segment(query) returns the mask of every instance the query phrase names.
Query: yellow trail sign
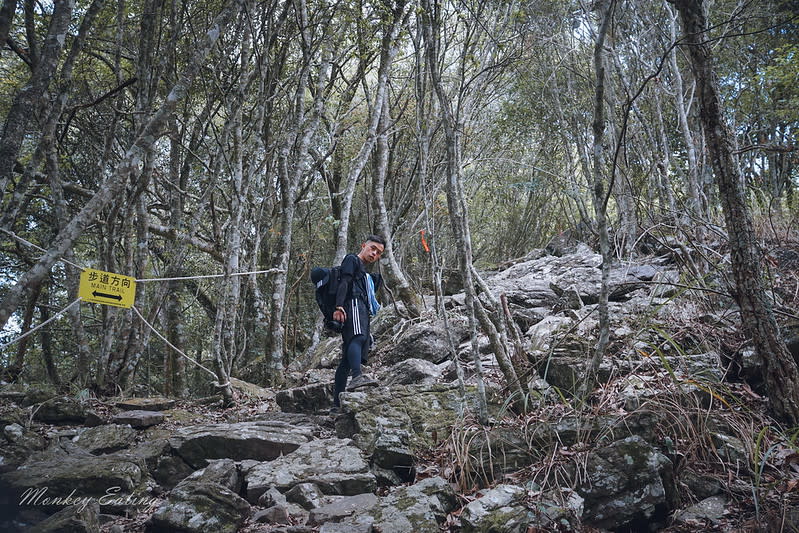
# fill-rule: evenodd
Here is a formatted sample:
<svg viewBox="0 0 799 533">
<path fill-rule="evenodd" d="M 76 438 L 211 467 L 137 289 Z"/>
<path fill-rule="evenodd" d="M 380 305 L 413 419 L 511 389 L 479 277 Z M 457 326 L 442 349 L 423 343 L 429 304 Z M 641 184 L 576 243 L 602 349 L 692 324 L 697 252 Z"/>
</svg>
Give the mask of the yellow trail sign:
<svg viewBox="0 0 799 533">
<path fill-rule="evenodd" d="M 79 287 L 79 296 L 84 301 L 126 308 L 132 307 L 135 299 L 136 282 L 134 278 L 113 273 L 90 269 L 86 269 L 81 273 Z"/>
</svg>

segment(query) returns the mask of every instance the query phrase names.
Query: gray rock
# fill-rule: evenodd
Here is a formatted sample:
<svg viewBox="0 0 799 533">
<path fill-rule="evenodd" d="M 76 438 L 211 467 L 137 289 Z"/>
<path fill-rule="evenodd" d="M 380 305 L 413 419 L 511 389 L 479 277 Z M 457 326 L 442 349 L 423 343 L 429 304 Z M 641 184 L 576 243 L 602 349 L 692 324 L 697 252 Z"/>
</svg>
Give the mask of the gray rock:
<svg viewBox="0 0 799 533">
<path fill-rule="evenodd" d="M 382 468 L 373 464 L 371 470 L 375 477 L 378 486 L 382 487 L 402 485 L 403 479 L 392 470 Z"/>
<path fill-rule="evenodd" d="M 566 488 L 549 491 L 536 500 L 533 505 L 535 510 L 533 514 L 533 520 L 530 525 L 547 530 L 564 531 L 577 531 L 582 529 L 581 517 L 584 511 L 584 499 L 575 491 Z"/>
<path fill-rule="evenodd" d="M 71 443 L 67 443 L 64 447 L 55 446 L 33 455 L 15 471 L 8 472 L 0 476 L 0 481 L 11 501 L 20 502 L 26 492 L 30 495 L 28 503 L 37 489 L 42 491 L 41 498 L 65 498 L 71 495 L 72 498 L 99 498 L 106 495 L 109 489 L 116 488 L 119 494 L 132 495 L 141 490 L 141 483 L 146 475 L 146 467 L 140 458 L 124 452 L 95 456 Z"/>
<path fill-rule="evenodd" d="M 550 288 L 558 297 L 558 298 L 553 307 L 553 312 L 558 312 L 566 309 L 577 310 L 583 308 L 584 304 L 578 291 L 572 288 L 565 287 L 561 287 L 551 281 Z"/>
<path fill-rule="evenodd" d="M 287 491 L 285 495 L 286 500 L 298 504 L 306 510 L 310 510 L 319 507 L 322 503 L 324 495 L 316 485 L 312 483 L 299 483 Z"/>
<path fill-rule="evenodd" d="M 517 306 L 519 305 L 508 305 L 515 323 L 517 324 L 521 331 L 527 331 L 531 327 L 544 319 L 544 315 L 533 309 Z"/>
<path fill-rule="evenodd" d="M 351 516 L 368 512 L 378 504 L 378 497 L 370 493 L 351 496 L 346 496 L 337 498 L 330 503 L 311 510 L 307 525 L 312 526 L 317 526 L 331 522 L 340 522 L 344 519 Z"/>
<path fill-rule="evenodd" d="M 121 450 L 128 447 L 132 442 L 136 434 L 135 430 L 128 425 L 121 425 L 113 424 L 111 425 L 99 426 L 85 430 L 72 440 L 77 444 L 77 445 L 93 454 L 106 454 Z"/>
<path fill-rule="evenodd" d="M 502 484 L 484 492 L 481 497 L 465 506 L 460 516 L 463 532 L 525 533 L 530 529 L 552 531 L 572 531 L 580 529 L 580 518 L 583 512 L 583 498 L 569 489 L 559 489 L 539 495 L 533 501 L 531 509 L 525 500 L 527 493 L 522 487 Z"/>
<path fill-rule="evenodd" d="M 266 507 L 271 507 L 277 505 L 281 505 L 285 506 L 287 503 L 287 499 L 276 487 L 271 487 L 259 497 L 257 502 L 259 506 Z"/>
<path fill-rule="evenodd" d="M 482 496 L 465 506 L 460 516 L 463 533 L 484 532 L 491 532 L 526 533 L 530 519 L 527 515 L 531 514 L 524 504 L 526 492 L 522 487 L 510 485 L 499 485 L 494 488 L 484 492 Z"/>
<path fill-rule="evenodd" d="M 263 462 L 250 468 L 246 476 L 248 502 L 256 502 L 265 491 L 272 487 L 285 491 L 300 483 L 315 483 L 324 494 L 352 495 L 372 491 L 376 488 L 376 481 L 361 451 L 352 445 L 351 440 L 333 439 L 320 439 L 303 444 L 292 453 L 268 462 Z"/>
<path fill-rule="evenodd" d="M 388 365 L 392 365 L 404 360 L 413 358 L 426 360 L 435 363 L 440 363 L 449 357 L 450 350 L 446 331 L 442 322 L 422 323 L 412 325 L 402 334 L 397 343 L 383 353 L 384 362 Z M 450 321 L 450 331 L 454 345 L 457 346 L 468 334 L 467 330 L 456 321 Z"/>
<path fill-rule="evenodd" d="M 603 358 L 600 365 L 597 378 L 600 383 L 607 383 L 610 379 L 636 372 L 657 372 L 665 374 L 664 361 L 675 374 L 694 378 L 698 376 L 719 381 L 722 373 L 718 354 L 710 353 L 657 357 L 644 357 L 639 354 L 628 359 L 614 358 Z M 538 369 L 544 379 L 552 386 L 574 393 L 582 382 L 590 362 L 588 357 L 589 347 L 576 339 L 572 343 L 561 341 L 557 355 L 543 362 Z M 640 390 L 646 397 L 653 394 L 649 386 Z"/>
<path fill-rule="evenodd" d="M 587 480 L 576 489 L 585 498 L 585 523 L 604 529 L 618 529 L 634 521 L 642 521 L 654 528 L 663 526 L 669 513 L 674 507 L 675 490 L 671 461 L 638 436 L 631 436 L 603 448 L 597 449 L 589 455 L 586 466 Z"/>
<path fill-rule="evenodd" d="M 280 524 L 290 524 L 290 519 L 288 509 L 283 505 L 276 505 L 266 509 L 258 511 L 253 515 L 252 520 L 257 523 Z"/>
<path fill-rule="evenodd" d="M 651 265 L 634 265 L 627 268 L 627 274 L 631 276 L 643 281 L 650 281 L 658 274 L 659 270 L 655 267 Z"/>
<path fill-rule="evenodd" d="M 156 481 L 165 488 L 171 488 L 175 486 L 189 475 L 195 470 L 192 466 L 188 465 L 183 459 L 175 455 L 170 454 L 160 456 L 157 461 L 157 468 L 150 473 Z"/>
<path fill-rule="evenodd" d="M 157 467 L 159 458 L 164 455 L 169 455 L 171 451 L 168 440 L 172 432 L 163 430 L 152 430 L 145 433 L 143 439 L 129 448 L 130 453 L 142 458 L 145 462 L 150 473 L 153 473 Z"/>
<path fill-rule="evenodd" d="M 238 468 L 236 462 L 231 459 L 210 460 L 208 466 L 191 474 L 186 477 L 185 481 L 215 483 L 224 486 L 237 494 L 241 491 L 243 480 Z"/>
<path fill-rule="evenodd" d="M 725 488 L 718 478 L 711 475 L 700 474 L 690 469 L 684 469 L 680 477 L 680 481 L 687 486 L 691 493 L 699 499 L 704 499 L 724 493 Z"/>
<path fill-rule="evenodd" d="M 81 424 L 87 419 L 87 407 L 80 402 L 71 398 L 57 397 L 46 401 L 39 406 L 34 412 L 33 418 L 40 422 L 57 425 L 64 424 Z"/>
<path fill-rule="evenodd" d="M 712 496 L 701 501 L 691 506 L 684 510 L 677 512 L 674 517 L 675 522 L 682 523 L 699 522 L 702 526 L 707 522 L 714 524 L 718 524 L 724 516 L 728 502 L 727 498 L 720 496 Z"/>
<path fill-rule="evenodd" d="M 467 387 L 466 399 L 461 398 L 456 384 L 424 386 L 395 386 L 390 389 L 381 387 L 371 389 L 367 392 L 342 393 L 341 402 L 343 414 L 336 418 L 336 432 L 339 438 L 352 438 L 359 447 L 371 455 L 379 435 L 389 429 L 407 430 L 410 435 L 410 446 L 412 450 L 419 446 L 432 446 L 447 438 L 452 428 L 452 421 L 460 418 L 467 410 L 476 408 L 476 392 L 474 387 Z"/>
<path fill-rule="evenodd" d="M 271 460 L 293 451 L 313 437 L 313 431 L 311 427 L 296 426 L 282 421 L 256 421 L 227 424 L 220 424 L 184 427 L 178 430 L 169 441 L 171 446 L 186 463 L 195 468 L 204 467 L 209 459 L 231 458 L 238 461 L 248 459 L 263 461 Z"/>
<path fill-rule="evenodd" d="M 10 442 L 15 442 L 23 437 L 24 432 L 24 428 L 20 425 L 15 423 L 7 425 L 3 429 L 3 433 L 5 438 Z"/>
<path fill-rule="evenodd" d="M 276 395 L 275 399 L 282 411 L 293 413 L 308 413 L 317 412 L 330 406 L 333 401 L 333 397 L 332 382 L 310 384 L 300 387 L 279 391 Z"/>
<path fill-rule="evenodd" d="M 329 522 L 322 525 L 319 529 L 319 533 L 373 533 L 373 530 L 371 522 L 360 524 L 345 524 L 333 522 Z"/>
<path fill-rule="evenodd" d="M 26 407 L 45 402 L 56 397 L 58 392 L 54 389 L 48 388 L 43 388 L 32 386 L 24 391 L 24 395 L 21 401 L 21 405 Z"/>
<path fill-rule="evenodd" d="M 35 452 L 43 450 L 48 446 L 48 440 L 41 436 L 37 433 L 28 429 L 17 423 L 13 423 L 4 426 L 4 432 L 5 442 L 0 437 L 0 472 L 11 470 L 22 464 Z"/>
<path fill-rule="evenodd" d="M 321 339 L 317 345 L 292 361 L 289 365 L 288 372 L 299 373 L 310 368 L 330 368 L 335 366 L 341 353 L 341 336 L 337 336 Z"/>
<path fill-rule="evenodd" d="M 129 449 L 130 453 L 144 460 L 150 475 L 164 488 L 171 489 L 196 470 L 187 464 L 178 456 L 174 454 L 168 440 L 172 432 L 167 430 L 157 429 L 151 429 L 144 432 L 144 439 Z"/>
<path fill-rule="evenodd" d="M 130 410 L 113 416 L 112 422 L 118 424 L 127 424 L 135 428 L 144 428 L 159 424 L 163 422 L 165 418 L 164 414 L 158 411 L 149 410 Z"/>
<path fill-rule="evenodd" d="M 416 384 L 421 385 L 434 384 L 442 375 L 444 370 L 440 366 L 423 359 L 411 358 L 400 362 L 394 365 L 384 373 L 384 377 L 382 381 L 387 385 Z"/>
<path fill-rule="evenodd" d="M 99 504 L 95 501 L 91 501 L 84 505 L 71 505 L 64 508 L 43 521 L 26 530 L 29 533 L 61 533 L 65 532 L 74 533 L 96 533 L 100 531 L 99 520 Z"/>
<path fill-rule="evenodd" d="M 173 408 L 175 404 L 175 400 L 158 397 L 154 397 L 152 398 L 132 398 L 117 402 L 115 406 L 123 410 L 132 411 L 140 410 L 149 411 L 161 411 Z"/>
<path fill-rule="evenodd" d="M 742 440 L 736 437 L 721 433 L 715 432 L 710 435 L 720 457 L 733 464 L 740 465 L 740 466 L 750 464 L 748 451 L 746 446 Z"/>
<path fill-rule="evenodd" d="M 88 410 L 86 414 L 86 418 L 84 422 L 84 426 L 89 427 L 97 427 L 103 425 L 109 422 L 105 418 L 100 416 L 99 414 L 92 410 Z"/>
<path fill-rule="evenodd" d="M 457 505 L 456 495 L 448 482 L 441 478 L 436 477 L 425 479 L 413 485 L 400 487 L 381 499 L 379 505 L 358 515 L 344 520 L 341 522 L 361 526 L 371 523 L 374 530 L 395 533 L 439 533 L 441 524 L 445 521 L 447 516 Z"/>
<path fill-rule="evenodd" d="M 177 485 L 171 492 L 168 500 L 161 505 L 145 524 L 145 530 L 149 533 L 171 533 L 175 531 L 204 533 L 210 531 L 221 533 L 235 533 L 250 515 L 251 507 L 245 500 L 226 487 L 212 482 L 196 481 L 184 481 Z"/>
<path fill-rule="evenodd" d="M 380 433 L 375 444 L 371 462 L 379 467 L 393 471 L 402 481 L 407 482 L 412 481 L 415 475 L 414 462 L 415 464 L 415 455 L 410 449 L 409 445 L 410 441 L 410 437 L 407 431 L 396 429 L 388 429 Z"/>
</svg>

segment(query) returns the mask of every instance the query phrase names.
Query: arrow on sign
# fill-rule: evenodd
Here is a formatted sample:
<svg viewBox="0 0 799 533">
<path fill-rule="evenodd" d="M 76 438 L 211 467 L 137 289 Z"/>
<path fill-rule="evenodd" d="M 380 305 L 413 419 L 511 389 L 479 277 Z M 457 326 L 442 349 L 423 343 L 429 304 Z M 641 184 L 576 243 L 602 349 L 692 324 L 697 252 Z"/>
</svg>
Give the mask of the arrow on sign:
<svg viewBox="0 0 799 533">
<path fill-rule="evenodd" d="M 123 296 L 119 295 L 112 295 L 95 291 L 91 294 L 95 297 L 100 297 L 114 299 L 121 301 Z"/>
</svg>

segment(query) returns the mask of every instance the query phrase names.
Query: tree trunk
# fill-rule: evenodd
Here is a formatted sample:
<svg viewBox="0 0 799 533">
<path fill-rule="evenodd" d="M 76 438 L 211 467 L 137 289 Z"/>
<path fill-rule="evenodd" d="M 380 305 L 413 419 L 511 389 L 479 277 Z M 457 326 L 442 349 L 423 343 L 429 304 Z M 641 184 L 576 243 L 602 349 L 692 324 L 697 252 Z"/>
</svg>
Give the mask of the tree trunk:
<svg viewBox="0 0 799 533">
<path fill-rule="evenodd" d="M 328 49 L 322 52 L 323 57 L 319 67 L 312 112 L 307 116 L 304 102 L 312 65 L 313 46 L 307 22 L 308 13 L 305 2 L 300 1 L 298 17 L 303 35 L 303 63 L 294 95 L 293 107 L 293 131 L 287 135 L 280 152 L 278 164 L 278 175 L 280 182 L 280 230 L 273 265 L 278 270 L 273 281 L 268 343 L 265 362 L 265 377 L 268 382 L 275 384 L 282 382 L 285 330 L 284 317 L 294 225 L 294 216 L 299 185 L 307 162 L 311 140 L 318 127 L 324 108 L 324 94 L 331 67 Z"/>
<path fill-rule="evenodd" d="M 60 0 L 54 2 L 54 7 L 41 55 L 35 59 L 35 66 L 30 80 L 17 94 L 7 116 L 0 142 L 0 194 L 4 196 L 8 184 L 11 180 L 19 152 L 26 133 L 26 127 L 42 106 L 49 100 L 45 95 L 58 66 L 58 61 L 66 41 L 66 35 L 76 0 Z M 29 49 L 34 50 L 35 39 L 30 38 Z"/>
<path fill-rule="evenodd" d="M 17 0 L 4 0 L 2 6 L 0 9 L 0 47 L 4 47 L 9 35 L 10 29 L 12 25 L 17 6 Z"/>
<path fill-rule="evenodd" d="M 24 369 L 25 356 L 30 336 L 19 340 L 14 357 L 6 370 L 7 379 L 12 382 L 17 381 Z M 23 335 L 30 331 L 32 322 L 36 307 L 36 304 L 41 292 L 41 284 L 37 284 L 36 286 L 32 287 L 22 319 L 20 334 Z"/>
<path fill-rule="evenodd" d="M 42 360 L 45 371 L 50 382 L 57 387 L 60 387 L 61 381 L 54 358 L 52 346 L 52 339 L 50 327 L 46 327 L 39 330 L 41 341 L 41 348 Z M 42 323 L 50 319 L 50 299 L 49 292 L 45 288 L 42 295 L 44 301 L 39 304 L 40 319 Z"/>
<path fill-rule="evenodd" d="M 734 138 L 723 118 L 717 80 L 710 48 L 706 33 L 708 29 L 705 2 L 701 0 L 674 0 L 675 4 L 680 13 L 685 40 L 689 48 L 692 67 L 698 88 L 701 119 L 705 130 L 707 146 L 713 168 L 728 231 L 732 271 L 736 286 L 736 298 L 740 308 L 743 327 L 752 340 L 756 352 L 761 359 L 771 407 L 776 416 L 794 426 L 799 425 L 799 373 L 796 362 L 781 339 L 770 301 L 767 295 L 762 277 L 761 256 L 755 238 L 753 224 L 742 185 L 741 171 L 734 155 Z"/>
<path fill-rule="evenodd" d="M 450 102 L 444 91 L 439 70 L 440 6 L 427 0 L 423 4 L 423 27 L 426 46 L 426 60 L 433 90 L 436 95 L 443 114 L 446 144 L 446 153 L 447 201 L 452 228 L 456 244 L 459 250 L 460 269 L 466 294 L 466 304 L 469 321 L 472 353 L 478 390 L 478 420 L 485 425 L 488 421 L 487 403 L 482 365 L 477 339 L 476 298 L 471 269 L 472 255 L 469 241 L 466 239 L 464 223 L 466 215 L 459 194 L 460 165 L 458 133 Z"/>
<path fill-rule="evenodd" d="M 383 111 L 377 141 L 377 161 L 376 176 L 373 182 L 372 196 L 376 206 L 377 216 L 377 230 L 386 240 L 385 252 L 380 263 L 381 267 L 385 267 L 386 271 L 387 283 L 403 303 L 408 314 L 413 318 L 419 317 L 421 314 L 419 297 L 410 285 L 397 262 L 393 252 L 392 232 L 385 200 L 385 185 L 389 164 L 388 130 L 390 122 L 388 98 L 383 100 Z"/>
<path fill-rule="evenodd" d="M 669 53 L 669 65 L 673 79 L 674 86 L 673 90 L 680 130 L 685 146 L 688 169 L 687 190 L 689 201 L 689 211 L 692 217 L 703 218 L 707 213 L 706 207 L 707 201 L 700 181 L 696 142 L 691 131 L 685 99 L 685 90 L 682 76 L 677 63 L 677 47 L 672 47 Z M 669 27 L 671 41 L 676 43 L 677 35 L 677 16 L 672 14 L 671 10 L 666 3 L 666 9 L 670 16 Z"/>
<path fill-rule="evenodd" d="M 388 98 L 388 80 L 394 58 L 398 50 L 398 44 L 397 40 L 406 11 L 406 6 L 404 0 L 399 0 L 391 10 L 390 19 L 384 22 L 385 27 L 381 41 L 380 56 L 380 64 L 378 70 L 375 98 L 367 126 L 366 137 L 358 153 L 351 164 L 346 181 L 346 186 L 343 196 L 340 223 L 338 228 L 336 254 L 334 260 L 334 264 L 340 264 L 347 252 L 350 218 L 356 185 L 375 145 L 379 123 L 383 110 L 383 101 Z"/>
<path fill-rule="evenodd" d="M 592 389 L 595 383 L 598 370 L 605 353 L 609 340 L 610 323 L 608 307 L 610 269 L 612 260 L 608 233 L 607 212 L 608 192 L 606 192 L 604 173 L 605 161 L 603 145 L 606 125 L 605 112 L 606 57 L 605 42 L 612 17 L 615 0 L 603 0 L 597 7 L 600 17 L 594 50 L 595 86 L 594 111 L 592 128 L 593 132 L 593 200 L 601 254 L 603 259 L 601 273 L 601 287 L 598 305 L 599 315 L 599 335 L 581 393 L 586 396 Z"/>
</svg>

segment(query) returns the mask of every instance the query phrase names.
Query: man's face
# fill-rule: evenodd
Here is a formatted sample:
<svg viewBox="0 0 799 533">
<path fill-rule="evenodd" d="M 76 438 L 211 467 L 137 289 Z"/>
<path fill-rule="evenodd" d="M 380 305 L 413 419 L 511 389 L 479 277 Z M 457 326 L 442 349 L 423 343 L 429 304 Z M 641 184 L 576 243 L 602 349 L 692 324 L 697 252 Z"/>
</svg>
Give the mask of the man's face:
<svg viewBox="0 0 799 533">
<path fill-rule="evenodd" d="M 370 264 L 380 259 L 384 251 L 384 247 L 382 244 L 372 241 L 368 241 L 364 243 L 363 242 L 361 250 L 358 255 L 365 263 Z"/>
</svg>

